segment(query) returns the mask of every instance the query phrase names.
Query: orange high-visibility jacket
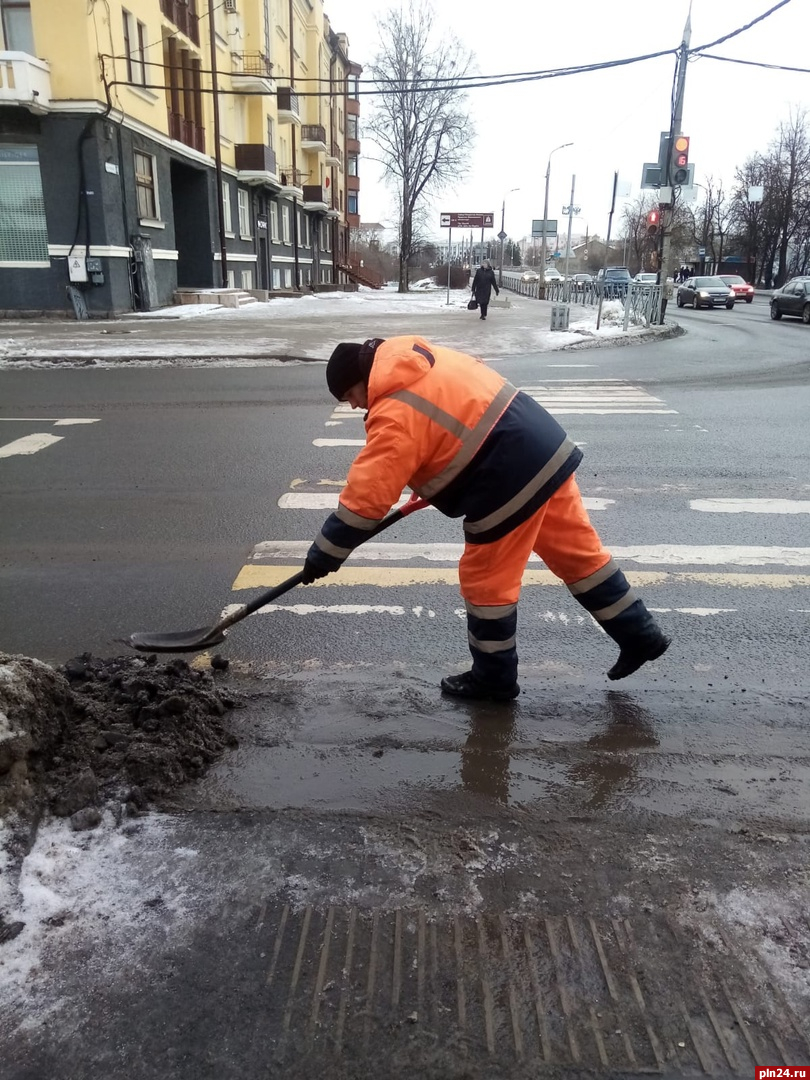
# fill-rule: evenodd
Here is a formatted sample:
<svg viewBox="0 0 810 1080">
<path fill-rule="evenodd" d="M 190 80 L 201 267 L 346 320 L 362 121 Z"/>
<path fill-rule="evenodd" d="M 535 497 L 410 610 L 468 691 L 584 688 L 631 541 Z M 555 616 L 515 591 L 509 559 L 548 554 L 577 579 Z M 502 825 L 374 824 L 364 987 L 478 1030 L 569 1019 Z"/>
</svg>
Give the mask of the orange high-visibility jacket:
<svg viewBox="0 0 810 1080">
<path fill-rule="evenodd" d="M 467 542 L 486 543 L 502 537 L 533 514 L 575 470 L 583 455 L 548 411 L 477 359 L 416 337 L 404 336 L 385 340 L 376 350 L 368 384 L 367 442 L 352 465 L 336 513 L 329 516 L 308 557 L 333 570 L 385 515 L 408 486 L 449 516 L 463 517 Z"/>
</svg>

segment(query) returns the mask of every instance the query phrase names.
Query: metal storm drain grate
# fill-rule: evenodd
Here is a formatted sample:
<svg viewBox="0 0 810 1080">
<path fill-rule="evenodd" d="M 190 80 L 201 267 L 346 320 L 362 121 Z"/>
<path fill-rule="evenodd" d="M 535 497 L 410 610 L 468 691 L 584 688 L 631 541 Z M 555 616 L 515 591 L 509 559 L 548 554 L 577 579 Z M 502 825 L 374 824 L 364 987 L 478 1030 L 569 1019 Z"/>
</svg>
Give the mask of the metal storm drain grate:
<svg viewBox="0 0 810 1080">
<path fill-rule="evenodd" d="M 491 914 L 434 921 L 422 910 L 293 909 L 273 906 L 264 912 L 260 934 L 266 967 L 257 1040 L 271 1058 L 319 1061 L 335 1057 L 372 1058 L 377 1066 L 406 1052 L 411 1063 L 418 1066 L 419 1054 L 465 1056 L 480 1065 L 489 1054 L 502 1065 L 506 1060 L 603 1070 L 753 1075 L 754 1065 L 810 1065 L 808 1032 L 777 988 L 727 941 L 710 968 L 691 940 L 669 922 L 655 917 L 600 921 L 577 915 L 534 919 Z"/>
</svg>

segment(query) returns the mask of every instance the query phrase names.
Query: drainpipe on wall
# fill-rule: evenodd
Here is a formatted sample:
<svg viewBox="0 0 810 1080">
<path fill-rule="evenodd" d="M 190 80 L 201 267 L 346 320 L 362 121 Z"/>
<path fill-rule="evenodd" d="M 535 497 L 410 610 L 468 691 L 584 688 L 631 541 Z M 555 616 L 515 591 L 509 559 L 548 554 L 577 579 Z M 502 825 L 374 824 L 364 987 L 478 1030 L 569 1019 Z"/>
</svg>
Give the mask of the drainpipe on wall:
<svg viewBox="0 0 810 1080">
<path fill-rule="evenodd" d="M 298 219 L 297 215 L 298 207 L 297 199 L 293 196 L 292 203 L 292 215 L 295 288 L 300 291 L 299 238 L 298 233 Z M 294 94 L 294 11 L 293 0 L 289 0 L 290 48 L 290 94 Z M 297 177 L 296 162 L 296 131 L 295 124 L 291 124 L 292 173 L 293 183 L 295 185 Z"/>
<path fill-rule="evenodd" d="M 214 0 L 208 0 L 209 33 L 210 43 L 213 110 L 215 153 L 214 151 L 217 199 L 217 213 L 221 267 L 222 286 L 226 289 L 228 282 L 228 273 L 223 201 L 223 189 L 218 92 L 217 63 L 214 18 Z"/>
</svg>

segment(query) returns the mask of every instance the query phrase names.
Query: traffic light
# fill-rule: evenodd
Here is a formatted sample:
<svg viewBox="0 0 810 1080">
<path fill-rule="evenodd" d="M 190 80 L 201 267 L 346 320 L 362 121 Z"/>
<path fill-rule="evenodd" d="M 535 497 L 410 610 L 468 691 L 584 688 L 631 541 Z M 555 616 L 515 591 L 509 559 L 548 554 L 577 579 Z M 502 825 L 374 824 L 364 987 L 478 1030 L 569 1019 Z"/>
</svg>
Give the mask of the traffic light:
<svg viewBox="0 0 810 1080">
<path fill-rule="evenodd" d="M 647 221 L 647 235 L 650 237 L 654 237 L 657 233 L 660 223 L 660 211 L 655 209 L 648 211 L 646 219 Z"/>
<path fill-rule="evenodd" d="M 689 137 L 679 135 L 674 138 L 672 165 L 672 183 L 675 185 L 682 185 L 687 182 L 689 173 L 688 167 L 689 157 L 689 147 L 690 141 Z"/>
</svg>

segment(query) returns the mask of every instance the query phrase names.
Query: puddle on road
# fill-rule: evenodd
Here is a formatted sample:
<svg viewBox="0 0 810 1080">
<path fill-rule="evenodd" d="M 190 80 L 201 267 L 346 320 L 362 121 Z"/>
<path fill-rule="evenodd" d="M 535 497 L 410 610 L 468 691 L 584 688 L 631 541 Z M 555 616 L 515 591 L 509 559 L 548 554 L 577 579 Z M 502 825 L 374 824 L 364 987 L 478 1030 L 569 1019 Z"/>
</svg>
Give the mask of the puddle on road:
<svg viewBox="0 0 810 1080">
<path fill-rule="evenodd" d="M 629 811 L 706 819 L 806 820 L 810 806 L 810 731 L 801 716 L 760 703 L 742 716 L 737 709 L 703 703 L 688 710 L 668 693 L 637 695 L 627 691 L 599 690 L 582 702 L 524 695 L 514 707 L 438 700 L 415 685 L 375 693 L 370 685 L 326 684 L 321 682 L 284 683 L 284 693 L 253 711 L 237 750 L 219 763 L 195 793 L 194 801 L 233 807 L 413 812 L 474 811 L 475 806 L 535 808 L 550 815 Z"/>
</svg>

